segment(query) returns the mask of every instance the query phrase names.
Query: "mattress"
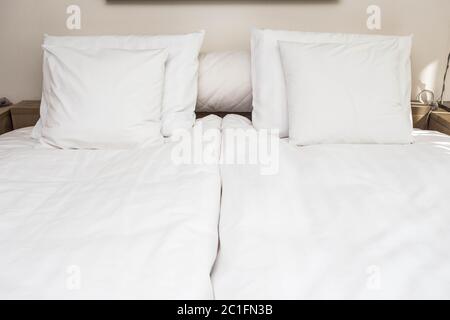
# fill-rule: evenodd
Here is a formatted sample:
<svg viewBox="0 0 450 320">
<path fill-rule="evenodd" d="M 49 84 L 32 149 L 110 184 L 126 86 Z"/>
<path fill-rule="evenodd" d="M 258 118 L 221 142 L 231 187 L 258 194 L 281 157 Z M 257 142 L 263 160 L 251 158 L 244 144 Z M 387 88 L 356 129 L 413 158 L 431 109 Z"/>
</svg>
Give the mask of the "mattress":
<svg viewBox="0 0 450 320">
<path fill-rule="evenodd" d="M 162 146 L 127 151 L 99 150 L 59 150 L 45 147 L 30 138 L 31 128 L 25 128 L 0 136 L 0 299 L 213 299 L 213 292 L 210 279 L 210 272 L 216 257 L 218 241 L 217 229 L 220 201 L 220 174 L 218 164 L 175 164 L 172 160 L 172 151 L 177 142 L 168 141 Z M 199 127 L 220 129 L 221 118 L 211 116 L 198 121 L 194 129 Z M 220 153 L 220 142 L 209 141 L 209 149 Z"/>
<path fill-rule="evenodd" d="M 417 299 L 450 299 L 450 137 L 436 132 L 416 130 L 414 134 L 414 143 L 409 145 L 320 145 L 304 147 L 292 146 L 286 139 L 279 142 L 278 170 L 269 175 L 263 174 L 259 164 L 223 164 L 221 169 L 223 187 L 220 224 L 220 249 L 212 276 L 216 299 Z M 248 131 L 254 130 L 248 120 L 235 116 L 227 116 L 222 123 L 224 149 L 235 153 L 243 152 L 236 140 L 226 140 L 225 131 L 239 128 Z"/>
</svg>

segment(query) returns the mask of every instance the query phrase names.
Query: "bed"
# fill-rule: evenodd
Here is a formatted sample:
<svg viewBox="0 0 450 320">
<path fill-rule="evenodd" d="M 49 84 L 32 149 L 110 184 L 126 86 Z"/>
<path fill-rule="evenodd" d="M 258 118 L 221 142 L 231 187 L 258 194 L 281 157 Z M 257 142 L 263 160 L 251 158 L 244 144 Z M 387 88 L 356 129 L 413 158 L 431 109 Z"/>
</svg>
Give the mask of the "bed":
<svg viewBox="0 0 450 320">
<path fill-rule="evenodd" d="M 285 139 L 279 141 L 279 171 L 270 175 L 263 175 L 258 164 L 224 164 L 221 168 L 223 189 L 219 232 L 220 248 L 212 275 L 215 297 L 219 299 L 383 299 L 450 298 L 450 137 L 433 131 L 414 130 L 414 144 L 406 145 L 319 145 L 303 147 L 294 146 Z M 247 149 L 239 147 L 239 142 L 227 141 L 225 130 L 255 130 L 249 120 L 232 114 L 223 119 L 223 149 L 238 153 Z M 235 148 L 226 146 L 231 143 L 236 143 Z M 222 159 L 228 155 L 222 152 Z"/>
<path fill-rule="evenodd" d="M 167 141 L 161 146 L 121 151 L 117 150 L 62 150 L 46 147 L 30 137 L 32 127 L 13 131 L 0 137 L 0 299 L 213 299 L 213 291 L 210 279 L 210 272 L 216 256 L 218 239 L 217 229 L 220 201 L 220 174 L 218 164 L 176 164 L 170 159 L 175 142 Z M 204 128 L 220 129 L 221 118 L 210 116 L 197 121 L 194 130 L 201 124 Z M 220 142 L 209 141 L 209 148 L 219 156 Z"/>
</svg>

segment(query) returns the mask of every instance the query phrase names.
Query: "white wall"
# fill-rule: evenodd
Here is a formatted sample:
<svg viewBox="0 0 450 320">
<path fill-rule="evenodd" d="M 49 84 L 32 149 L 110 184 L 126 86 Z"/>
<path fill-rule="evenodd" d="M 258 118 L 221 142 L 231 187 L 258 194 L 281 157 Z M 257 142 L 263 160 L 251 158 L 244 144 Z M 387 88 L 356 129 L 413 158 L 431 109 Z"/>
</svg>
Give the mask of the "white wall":
<svg viewBox="0 0 450 320">
<path fill-rule="evenodd" d="M 100 0 L 0 0 L 0 96 L 8 96 L 14 101 L 39 98 L 41 90 L 41 53 L 40 46 L 43 33 L 59 35 L 184 33 L 201 29 L 206 29 L 207 33 L 203 51 L 249 49 L 250 27 L 261 27 L 313 31 L 394 34 L 398 35 L 415 34 L 413 53 L 413 95 L 421 88 L 426 87 L 440 93 L 444 68 L 444 63 L 450 49 L 450 0 L 306 0 L 277 1 L 251 0 L 210 1 L 206 0 L 191 1 L 187 0 L 173 1 L 131 0 L 114 1 Z M 70 31 L 66 29 L 66 7 L 71 4 L 78 4 L 82 10 L 82 29 L 78 31 Z M 372 4 L 380 6 L 382 11 L 382 31 L 369 31 L 366 26 L 366 8 Z M 448 91 L 446 95 L 450 100 L 450 83 L 447 79 Z"/>
</svg>

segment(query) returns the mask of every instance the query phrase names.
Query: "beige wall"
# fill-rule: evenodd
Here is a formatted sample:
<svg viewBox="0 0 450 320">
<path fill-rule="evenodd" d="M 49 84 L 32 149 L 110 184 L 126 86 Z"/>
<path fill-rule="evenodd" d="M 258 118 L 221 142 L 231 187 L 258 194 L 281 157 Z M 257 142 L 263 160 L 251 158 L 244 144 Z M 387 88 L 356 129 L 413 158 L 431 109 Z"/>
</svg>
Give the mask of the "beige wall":
<svg viewBox="0 0 450 320">
<path fill-rule="evenodd" d="M 207 31 L 203 51 L 249 49 L 250 27 L 260 27 L 312 31 L 394 34 L 399 35 L 414 34 L 413 63 L 413 94 L 420 88 L 426 87 L 440 94 L 445 60 L 450 48 L 450 0 L 336 0 L 282 1 L 245 0 L 217 1 L 199 0 L 195 1 L 183 0 L 178 1 L 124 0 L 120 1 L 94 0 L 0 0 L 0 96 L 8 96 L 14 101 L 39 98 L 41 89 L 41 57 L 40 44 L 44 33 L 59 35 L 183 33 L 203 29 Z M 68 31 L 65 26 L 66 15 L 65 10 L 70 3 L 80 5 L 82 10 L 82 29 L 78 31 Z M 371 4 L 379 5 L 382 10 L 382 30 L 377 32 L 366 30 L 366 7 Z M 450 81 L 447 80 L 448 91 L 446 95 L 450 100 Z"/>
</svg>

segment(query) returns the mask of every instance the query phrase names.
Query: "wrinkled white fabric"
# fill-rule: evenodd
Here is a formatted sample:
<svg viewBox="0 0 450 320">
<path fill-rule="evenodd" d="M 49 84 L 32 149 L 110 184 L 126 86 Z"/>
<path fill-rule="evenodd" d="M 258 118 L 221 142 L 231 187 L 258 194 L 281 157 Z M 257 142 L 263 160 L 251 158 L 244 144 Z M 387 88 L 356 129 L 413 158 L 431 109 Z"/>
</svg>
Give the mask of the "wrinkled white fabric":
<svg viewBox="0 0 450 320">
<path fill-rule="evenodd" d="M 432 131 L 414 131 L 414 143 L 410 145 L 324 145 L 297 147 L 284 140 L 280 141 L 279 172 L 275 175 L 261 175 L 257 165 L 223 165 L 221 169 L 223 186 L 220 225 L 220 249 L 213 273 L 213 283 L 216 299 L 358 299 L 362 298 L 377 299 L 450 298 L 450 208 L 449 201 L 450 179 L 450 137 Z M 222 128 L 237 127 L 239 121 L 225 117 Z M 241 128 L 252 128 L 246 121 L 241 121 Z"/>
<path fill-rule="evenodd" d="M 216 256 L 218 239 L 217 229 L 220 201 L 220 178 L 218 165 L 174 165 L 170 159 L 175 142 L 167 142 L 161 146 L 122 151 L 104 150 L 59 150 L 46 147 L 30 138 L 31 127 L 3 135 L 0 139 L 0 299 L 116 299 L 120 298 L 171 299 L 212 299 L 213 293 L 210 278 L 210 271 Z M 220 128 L 221 119 L 211 116 L 198 121 L 208 128 Z M 220 142 L 208 146 L 218 152 Z"/>
</svg>

